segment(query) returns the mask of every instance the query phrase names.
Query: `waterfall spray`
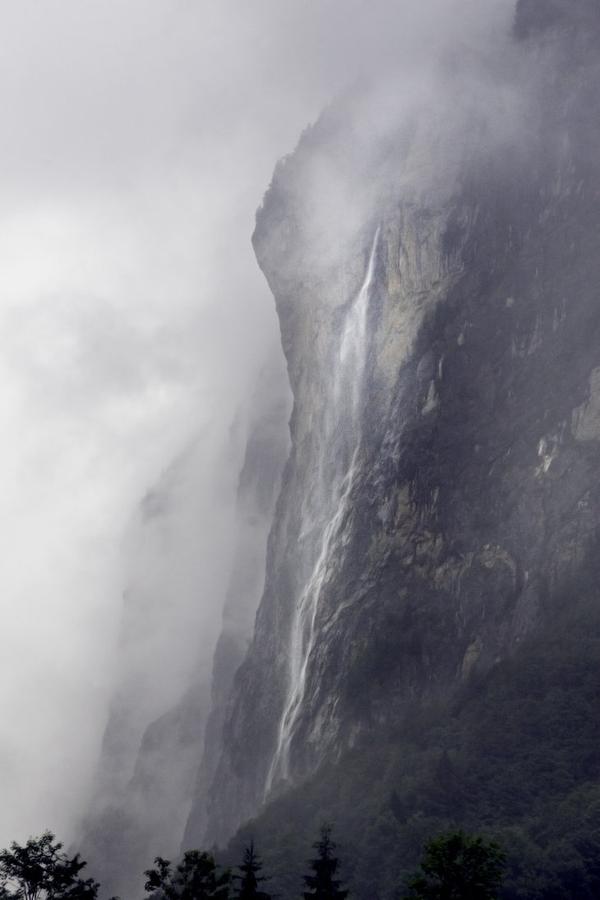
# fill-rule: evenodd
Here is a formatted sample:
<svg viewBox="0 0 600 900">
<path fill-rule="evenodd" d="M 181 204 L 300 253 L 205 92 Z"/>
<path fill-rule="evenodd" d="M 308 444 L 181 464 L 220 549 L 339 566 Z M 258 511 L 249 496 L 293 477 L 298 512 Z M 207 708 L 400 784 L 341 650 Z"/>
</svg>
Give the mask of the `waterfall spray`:
<svg viewBox="0 0 600 900">
<path fill-rule="evenodd" d="M 331 551 L 339 547 L 347 515 L 356 472 L 360 439 L 360 419 L 363 379 L 367 355 L 367 318 L 380 228 L 374 236 L 363 284 L 346 314 L 336 358 L 332 387 L 326 400 L 323 447 L 335 446 L 335 434 L 342 435 L 352 448 L 349 464 L 338 467 L 332 480 L 324 478 L 322 463 L 319 474 L 320 487 L 311 509 L 303 511 L 309 522 L 305 530 L 311 532 L 313 521 L 319 521 L 321 525 L 316 557 L 311 573 L 297 601 L 290 632 L 289 653 L 288 691 L 279 725 L 277 744 L 266 783 L 267 795 L 277 779 L 288 779 L 290 774 L 290 749 L 305 695 L 308 667 L 315 641 L 315 626 L 324 586 L 336 561 Z M 340 459 L 347 459 L 349 455 L 341 453 Z"/>
</svg>

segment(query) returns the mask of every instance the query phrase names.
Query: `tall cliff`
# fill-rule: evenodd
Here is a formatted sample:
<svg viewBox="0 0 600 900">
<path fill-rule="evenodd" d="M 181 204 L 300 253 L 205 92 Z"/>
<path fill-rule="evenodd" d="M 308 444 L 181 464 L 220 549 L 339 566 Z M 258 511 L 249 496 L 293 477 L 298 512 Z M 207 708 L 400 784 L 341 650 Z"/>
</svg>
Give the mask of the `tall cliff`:
<svg viewBox="0 0 600 900">
<path fill-rule="evenodd" d="M 596 2 L 521 0 L 512 36 L 486 59 L 448 59 L 430 94 L 411 107 L 398 85 L 365 85 L 333 105 L 278 167 L 257 218 L 254 249 L 275 298 L 293 396 L 292 445 L 268 547 L 265 589 L 248 655 L 236 674 L 221 733 L 220 758 L 209 793 L 206 840 L 221 843 L 266 804 L 281 811 L 298 822 L 307 796 L 318 815 L 340 808 L 340 776 L 362 752 L 386 769 L 391 760 L 379 748 L 402 741 L 428 709 L 444 717 L 470 685 L 485 683 L 573 604 L 572 585 L 594 605 L 594 561 L 600 517 L 598 474 L 600 462 L 600 120 L 600 8 Z M 376 774 L 358 766 L 343 788 L 356 796 L 378 791 Z M 380 896 L 371 883 L 361 890 L 358 896 Z M 326 788 L 333 778 L 339 789 L 335 800 Z M 600 777 L 596 759 L 586 774 Z"/>
<path fill-rule="evenodd" d="M 185 834 L 202 815 L 202 784 L 210 770 L 212 736 L 218 725 L 223 696 L 246 649 L 263 584 L 266 543 L 288 444 L 287 426 L 289 398 L 278 353 L 262 369 L 244 415 L 234 423 L 223 445 L 218 434 L 202 433 L 190 448 L 171 464 L 154 489 L 144 498 L 125 549 L 127 588 L 125 595 L 113 694 L 89 810 L 84 822 L 81 849 L 94 876 L 102 882 L 103 895 L 142 896 L 144 873 L 157 855 L 176 857 Z"/>
<path fill-rule="evenodd" d="M 280 484 L 283 466 L 289 449 L 287 422 L 289 415 L 289 397 L 279 359 L 278 364 L 266 367 L 261 376 L 253 403 L 256 409 L 238 485 L 236 533 L 233 549 L 233 563 L 224 605 L 221 630 L 212 662 L 210 705 L 202 746 L 198 748 L 194 778 L 188 785 L 192 802 L 183 837 L 182 848 L 202 846 L 207 824 L 206 796 L 219 762 L 220 740 L 229 697 L 235 673 L 244 658 L 252 635 L 256 611 L 264 585 L 266 546 Z"/>
</svg>

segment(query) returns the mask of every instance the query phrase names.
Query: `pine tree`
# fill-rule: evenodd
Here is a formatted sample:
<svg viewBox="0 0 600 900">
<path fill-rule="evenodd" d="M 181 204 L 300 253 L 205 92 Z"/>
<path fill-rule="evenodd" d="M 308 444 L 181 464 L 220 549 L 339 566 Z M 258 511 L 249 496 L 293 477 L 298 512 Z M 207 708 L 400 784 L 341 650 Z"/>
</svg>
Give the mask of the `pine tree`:
<svg viewBox="0 0 600 900">
<path fill-rule="evenodd" d="M 254 848 L 254 844 L 252 840 L 249 845 L 245 849 L 242 863 L 238 868 L 242 874 L 233 877 L 239 882 L 236 892 L 236 897 L 242 900 L 270 900 L 270 895 L 263 891 L 259 890 L 259 884 L 267 879 L 259 874 L 262 869 L 262 863 Z"/>
<path fill-rule="evenodd" d="M 317 857 L 308 862 L 314 873 L 303 877 L 307 889 L 303 894 L 304 900 L 345 900 L 349 892 L 340 888 L 341 882 L 334 877 L 339 864 L 338 858 L 334 855 L 335 845 L 331 839 L 331 826 L 323 824 L 320 834 L 320 839 L 313 846 L 317 851 Z"/>
</svg>

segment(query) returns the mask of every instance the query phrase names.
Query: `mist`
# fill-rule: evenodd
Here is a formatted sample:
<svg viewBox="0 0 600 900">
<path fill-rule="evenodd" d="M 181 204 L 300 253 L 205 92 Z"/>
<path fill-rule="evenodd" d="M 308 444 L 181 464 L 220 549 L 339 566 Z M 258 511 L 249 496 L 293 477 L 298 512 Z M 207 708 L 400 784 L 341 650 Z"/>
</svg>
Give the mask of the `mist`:
<svg viewBox="0 0 600 900">
<path fill-rule="evenodd" d="M 172 620 L 180 655 L 147 715 L 161 714 L 179 693 L 196 650 L 198 628 L 206 629 L 207 658 L 217 636 L 230 564 L 228 538 L 245 431 L 235 431 L 266 362 L 281 351 L 273 301 L 249 244 L 256 212 L 277 160 L 293 148 L 304 128 L 335 95 L 358 80 L 394 72 L 394 103 L 407 108 L 417 88 L 448 51 L 478 53 L 510 28 L 513 0 L 386 0 L 258 0 L 250 4 L 232 0 L 91 0 L 48 0 L 43 4 L 23 0 L 1 9 L 0 234 L 0 405 L 4 565 L 0 574 L 4 633 L 0 695 L 1 846 L 48 827 L 69 840 L 88 797 L 118 665 L 124 595 L 136 572 L 152 577 L 151 563 L 166 545 L 142 534 L 136 524 L 141 504 L 180 459 L 176 535 L 188 534 L 189 544 L 170 543 L 160 567 L 161 590 L 168 591 L 170 567 L 189 618 Z M 199 563 L 211 557 L 210 573 Z"/>
</svg>

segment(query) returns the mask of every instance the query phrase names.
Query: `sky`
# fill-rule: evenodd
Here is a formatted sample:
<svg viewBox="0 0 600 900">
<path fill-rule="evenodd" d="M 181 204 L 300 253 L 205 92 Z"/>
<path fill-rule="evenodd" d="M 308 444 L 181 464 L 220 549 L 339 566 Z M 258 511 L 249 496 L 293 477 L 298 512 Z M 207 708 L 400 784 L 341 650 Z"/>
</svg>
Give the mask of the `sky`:
<svg viewBox="0 0 600 900">
<path fill-rule="evenodd" d="M 249 245 L 255 213 L 278 158 L 292 150 L 302 130 L 338 92 L 361 76 L 401 66 L 414 73 L 449 47 L 476 44 L 492 29 L 507 28 L 512 0 L 68 0 L 0 0 L 0 463 L 1 607 L 3 636 L 0 673 L 0 846 L 48 827 L 67 837 L 79 812 L 96 761 L 110 693 L 131 535 L 140 501 L 199 434 L 211 435 L 202 477 L 232 490 L 238 473 L 222 447 L 278 337 L 274 305 Z M 208 521 L 198 523 L 198 540 L 210 540 Z"/>
</svg>

